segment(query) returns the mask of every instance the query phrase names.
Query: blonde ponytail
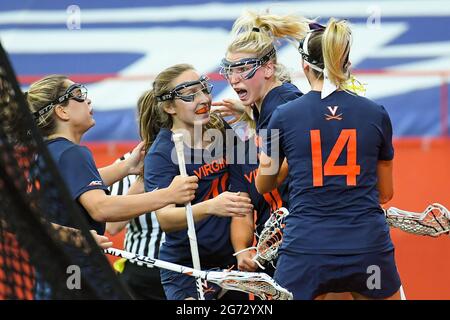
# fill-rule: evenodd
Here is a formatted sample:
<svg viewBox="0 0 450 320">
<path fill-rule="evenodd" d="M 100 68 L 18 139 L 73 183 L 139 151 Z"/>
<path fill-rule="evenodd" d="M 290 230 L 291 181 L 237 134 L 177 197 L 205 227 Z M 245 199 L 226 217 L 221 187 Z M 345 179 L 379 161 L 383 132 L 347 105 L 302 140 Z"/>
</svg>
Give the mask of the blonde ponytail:
<svg viewBox="0 0 450 320">
<path fill-rule="evenodd" d="M 339 87 L 342 87 L 343 83 L 349 79 L 348 63 L 351 41 L 351 31 L 346 21 L 342 20 L 338 21 L 332 17 L 328 23 L 326 28 L 322 36 L 322 50 L 324 66 L 328 71 L 328 76 L 331 82 L 335 84 Z"/>
<path fill-rule="evenodd" d="M 258 13 L 247 9 L 235 22 L 232 29 L 233 39 L 227 48 L 227 52 L 236 53 L 246 53 L 255 55 L 256 58 L 260 58 L 272 50 L 275 46 L 275 42 L 279 39 L 283 38 L 287 40 L 297 43 L 300 39 L 304 38 L 309 29 L 308 24 L 309 20 L 293 15 L 278 15 L 266 13 Z M 271 60 L 276 64 L 276 54 Z"/>
</svg>

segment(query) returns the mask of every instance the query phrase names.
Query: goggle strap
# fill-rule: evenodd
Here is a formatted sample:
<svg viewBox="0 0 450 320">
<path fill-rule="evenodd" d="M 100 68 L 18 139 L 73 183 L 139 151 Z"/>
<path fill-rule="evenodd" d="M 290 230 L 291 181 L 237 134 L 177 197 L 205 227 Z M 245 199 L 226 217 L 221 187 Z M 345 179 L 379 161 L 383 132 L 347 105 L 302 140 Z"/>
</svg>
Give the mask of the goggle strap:
<svg viewBox="0 0 450 320">
<path fill-rule="evenodd" d="M 72 92 L 76 89 L 81 88 L 79 89 L 85 88 L 84 86 L 78 83 L 74 83 L 66 89 L 65 93 L 61 96 L 56 99 L 50 104 L 40 109 L 33 113 L 33 116 L 37 119 L 42 116 L 49 112 L 54 106 L 63 102 L 67 100 Z"/>
<path fill-rule="evenodd" d="M 49 112 L 54 106 L 54 104 L 50 104 L 40 109 L 33 113 L 34 118 L 37 119 Z"/>
<path fill-rule="evenodd" d="M 177 92 L 179 91 L 186 88 L 194 85 L 201 84 L 204 88 L 202 88 L 202 91 L 205 87 L 207 87 L 209 92 L 207 93 L 210 93 L 212 89 L 212 85 L 208 83 L 209 78 L 205 76 L 201 76 L 199 80 L 182 83 L 178 85 L 173 89 L 169 92 L 156 97 L 157 101 L 161 102 L 174 99 L 175 95 L 180 96 L 182 96 Z"/>
</svg>

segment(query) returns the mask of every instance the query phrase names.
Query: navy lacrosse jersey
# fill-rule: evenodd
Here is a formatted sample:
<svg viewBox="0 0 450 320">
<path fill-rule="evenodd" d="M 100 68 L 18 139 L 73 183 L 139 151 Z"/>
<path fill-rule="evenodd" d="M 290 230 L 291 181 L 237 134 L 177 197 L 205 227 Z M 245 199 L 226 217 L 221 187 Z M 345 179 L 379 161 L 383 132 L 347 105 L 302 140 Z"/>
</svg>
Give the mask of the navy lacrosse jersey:
<svg viewBox="0 0 450 320">
<path fill-rule="evenodd" d="M 223 148 L 192 149 L 184 145 L 187 175 L 191 176 L 196 175 L 199 179 L 195 197 L 191 204 L 193 205 L 215 197 L 227 190 L 228 182 L 228 166 L 224 157 Z M 202 267 L 216 267 L 234 263 L 233 250 L 230 239 L 230 219 L 212 215 L 195 224 L 200 260 Z M 161 129 L 145 158 L 145 190 L 149 191 L 168 187 L 175 176 L 180 175 L 174 144 L 172 138 L 172 132 L 168 129 Z M 160 247 L 160 259 L 167 261 L 188 265 L 192 264 L 189 242 L 186 229 L 179 231 L 166 233 L 165 241 Z"/>
<path fill-rule="evenodd" d="M 383 107 L 363 97 L 356 96 L 344 91 L 337 91 L 321 101 L 321 92 L 311 91 L 302 97 L 282 106 L 275 111 L 268 126 L 269 130 L 280 129 L 278 138 L 267 139 L 266 153 L 274 159 L 286 157 L 289 165 L 289 194 L 290 214 L 286 219 L 282 250 L 295 253 L 324 254 L 357 254 L 389 250 L 393 248 L 389 233 L 389 229 L 379 202 L 379 194 L 377 188 L 377 161 L 382 160 L 392 160 L 394 155 L 392 143 L 392 128 L 389 116 Z M 279 145 L 279 155 L 275 154 L 275 145 Z"/>
<path fill-rule="evenodd" d="M 259 133 L 263 130 L 266 129 L 272 115 L 276 108 L 284 104 L 301 96 L 302 94 L 297 87 L 289 83 L 283 83 L 283 84 L 269 91 L 263 100 L 260 113 L 254 111 L 254 115 L 256 123 L 256 136 L 252 140 L 246 141 L 245 150 L 245 164 L 230 165 L 230 191 L 235 192 L 239 191 L 249 193 L 253 205 L 257 212 L 256 227 L 256 232 L 260 233 L 266 220 L 270 217 L 270 213 L 281 207 L 288 207 L 287 203 L 288 199 L 288 182 L 287 180 L 277 189 L 263 195 L 259 194 L 255 185 L 255 180 L 259 164 L 258 157 L 252 157 L 253 153 L 258 152 L 261 146 Z"/>
<path fill-rule="evenodd" d="M 78 198 L 85 192 L 96 189 L 101 189 L 108 193 L 108 188 L 104 184 L 96 167 L 92 154 L 88 148 L 76 144 L 65 138 L 61 137 L 47 141 L 47 146 L 52 157 L 58 167 L 60 173 L 69 189 L 72 199 L 75 200 L 81 211 L 87 220 L 91 229 L 96 230 L 98 234 L 103 235 L 105 230 L 105 223 L 95 221 L 78 201 Z M 54 221 L 70 227 L 74 227 L 67 224 L 63 221 Z"/>
</svg>

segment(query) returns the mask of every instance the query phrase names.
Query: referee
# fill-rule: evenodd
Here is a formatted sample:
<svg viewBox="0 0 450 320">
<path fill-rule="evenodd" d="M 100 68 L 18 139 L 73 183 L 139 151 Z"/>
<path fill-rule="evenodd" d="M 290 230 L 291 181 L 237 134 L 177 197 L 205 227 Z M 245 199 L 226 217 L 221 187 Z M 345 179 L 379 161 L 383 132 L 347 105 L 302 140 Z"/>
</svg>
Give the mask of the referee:
<svg viewBox="0 0 450 320">
<path fill-rule="evenodd" d="M 154 258 L 158 258 L 160 245 L 164 240 L 164 234 L 160 227 L 154 212 L 150 212 L 128 221 L 108 223 L 106 225 L 106 231 L 112 235 L 119 233 L 122 229 L 126 227 L 126 233 L 124 241 L 124 247 L 126 251 Z M 143 300 L 165 300 L 166 298 L 161 282 L 159 269 L 149 266 L 143 265 L 142 262 L 126 260 L 123 271 L 120 276 L 128 287 L 131 295 L 136 299 Z M 129 194 L 144 193 L 144 188 L 143 183 L 132 184 L 137 180 L 138 176 L 130 175 L 110 186 L 109 190 L 112 195 L 126 195 L 133 184 Z M 122 161 L 127 158 L 131 153 L 129 152 L 116 161 Z"/>
</svg>

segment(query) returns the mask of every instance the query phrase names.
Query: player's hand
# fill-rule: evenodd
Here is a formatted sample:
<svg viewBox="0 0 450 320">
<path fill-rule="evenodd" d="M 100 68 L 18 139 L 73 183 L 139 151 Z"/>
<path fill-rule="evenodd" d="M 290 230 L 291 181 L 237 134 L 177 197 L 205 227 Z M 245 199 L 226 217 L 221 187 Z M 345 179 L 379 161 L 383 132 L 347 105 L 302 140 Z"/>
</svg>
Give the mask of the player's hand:
<svg viewBox="0 0 450 320">
<path fill-rule="evenodd" d="M 91 235 L 93 236 L 96 242 L 100 248 L 105 249 L 112 247 L 113 243 L 106 236 L 98 235 L 96 231 L 94 230 L 90 230 Z"/>
<path fill-rule="evenodd" d="M 231 116 L 233 117 L 227 122 L 230 124 L 237 122 L 242 115 L 246 112 L 246 108 L 240 100 L 232 99 L 224 99 L 221 101 L 212 102 L 212 111 L 220 114 L 223 118 Z"/>
<path fill-rule="evenodd" d="M 173 199 L 173 203 L 179 204 L 183 204 L 187 203 L 191 201 L 195 198 L 195 192 L 198 187 L 198 180 L 197 176 L 187 176 L 189 177 L 176 176 L 172 181 L 168 188 L 169 194 Z"/>
<path fill-rule="evenodd" d="M 141 174 L 143 169 L 144 164 L 145 152 L 143 149 L 144 147 L 144 142 L 141 142 L 135 147 L 131 153 L 131 155 L 126 159 L 128 171 L 128 175 L 130 175 L 135 174 L 133 175 Z"/>
<path fill-rule="evenodd" d="M 256 254 L 253 250 L 248 250 L 240 253 L 236 256 L 238 268 L 238 270 L 243 271 L 250 272 L 254 272 L 258 269 L 258 265 L 252 260 L 253 258 Z"/>
<path fill-rule="evenodd" d="M 243 217 L 247 215 L 253 213 L 253 206 L 249 197 L 247 194 L 243 195 L 239 194 L 241 193 L 230 192 L 227 191 L 220 194 L 214 198 L 207 201 L 208 205 L 208 213 L 211 214 L 224 217 Z"/>
</svg>

